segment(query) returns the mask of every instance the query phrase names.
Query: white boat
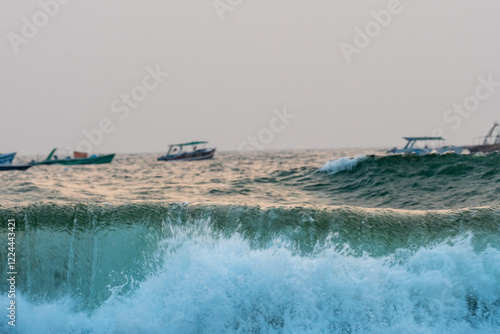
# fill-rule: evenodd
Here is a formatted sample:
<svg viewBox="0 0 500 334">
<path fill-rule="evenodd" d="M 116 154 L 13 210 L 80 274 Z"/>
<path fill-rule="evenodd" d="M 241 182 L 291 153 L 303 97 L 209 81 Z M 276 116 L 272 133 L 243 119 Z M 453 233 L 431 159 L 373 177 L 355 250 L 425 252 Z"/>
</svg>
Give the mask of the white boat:
<svg viewBox="0 0 500 334">
<path fill-rule="evenodd" d="M 418 155 L 433 154 L 441 154 L 450 153 L 461 154 L 465 148 L 462 146 L 443 146 L 439 145 L 445 140 L 441 137 L 403 137 L 403 139 L 407 140 L 407 144 L 401 150 L 395 147 L 386 152 L 392 154 L 414 154 Z"/>
</svg>

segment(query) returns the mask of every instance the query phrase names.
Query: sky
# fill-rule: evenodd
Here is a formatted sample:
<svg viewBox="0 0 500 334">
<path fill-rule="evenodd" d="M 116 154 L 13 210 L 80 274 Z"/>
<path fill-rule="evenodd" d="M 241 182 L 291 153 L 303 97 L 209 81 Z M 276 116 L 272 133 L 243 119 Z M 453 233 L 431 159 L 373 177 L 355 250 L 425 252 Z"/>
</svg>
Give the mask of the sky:
<svg viewBox="0 0 500 334">
<path fill-rule="evenodd" d="M 288 0 L 263 1 L 255 0 L 143 0 L 98 0 L 0 0 L 0 152 L 16 151 L 20 154 L 46 154 L 55 146 L 101 153 L 165 152 L 168 144 L 196 140 L 207 140 L 220 150 L 322 149 L 402 146 L 402 136 L 446 136 L 447 144 L 470 145 L 474 137 L 483 136 L 495 121 L 500 121 L 500 7 L 499 1 L 473 0 L 310 1 Z"/>
</svg>

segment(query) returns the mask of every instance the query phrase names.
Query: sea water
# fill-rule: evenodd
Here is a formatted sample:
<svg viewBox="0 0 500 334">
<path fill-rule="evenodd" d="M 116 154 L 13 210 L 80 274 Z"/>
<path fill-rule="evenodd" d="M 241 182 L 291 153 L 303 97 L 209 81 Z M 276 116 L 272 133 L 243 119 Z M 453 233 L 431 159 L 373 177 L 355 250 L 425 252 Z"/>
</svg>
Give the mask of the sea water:
<svg viewBox="0 0 500 334">
<path fill-rule="evenodd" d="M 1 333 L 409 333 L 498 333 L 500 329 L 500 154 L 476 155 L 387 156 L 372 150 L 255 152 L 255 154 L 218 153 L 213 160 L 192 162 L 157 162 L 154 155 L 120 155 L 112 164 L 96 166 L 36 166 L 24 172 L 1 172 L 0 241 L 6 246 L 0 248 L 0 270 L 7 276 L 7 219 L 16 220 L 16 327 L 7 324 L 8 281 L 0 280 Z"/>
</svg>

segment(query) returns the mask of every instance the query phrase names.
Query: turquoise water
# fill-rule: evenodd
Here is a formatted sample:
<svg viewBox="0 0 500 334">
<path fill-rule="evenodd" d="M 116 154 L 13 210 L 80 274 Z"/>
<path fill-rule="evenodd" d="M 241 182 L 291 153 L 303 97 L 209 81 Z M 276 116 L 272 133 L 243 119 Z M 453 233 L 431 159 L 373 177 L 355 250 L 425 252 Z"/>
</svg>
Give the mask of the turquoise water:
<svg viewBox="0 0 500 334">
<path fill-rule="evenodd" d="M 421 157 L 385 156 L 370 150 L 265 152 L 252 155 L 221 153 L 212 161 L 166 163 L 153 161 L 157 155 L 121 155 L 109 166 L 38 166 L 23 172 L 0 172 L 2 188 L 0 203 L 1 239 L 7 240 L 6 222 L 11 216 L 16 218 L 16 247 L 18 319 L 15 332 L 5 321 L 0 322 L 0 332 L 41 333 L 464 333 L 496 333 L 500 331 L 500 175 L 498 171 L 500 155 L 471 156 L 437 155 Z M 0 268 L 7 273 L 7 249 L 0 248 Z M 0 296 L 0 305 L 8 305 L 7 294 Z M 0 281 L 1 291 L 8 291 L 7 281 Z"/>
</svg>

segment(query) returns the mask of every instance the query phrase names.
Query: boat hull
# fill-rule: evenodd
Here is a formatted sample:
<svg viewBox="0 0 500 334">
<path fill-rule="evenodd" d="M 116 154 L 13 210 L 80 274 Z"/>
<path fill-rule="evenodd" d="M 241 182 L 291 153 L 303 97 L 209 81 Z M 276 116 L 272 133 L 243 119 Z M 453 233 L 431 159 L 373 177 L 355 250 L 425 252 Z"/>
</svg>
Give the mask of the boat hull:
<svg viewBox="0 0 500 334">
<path fill-rule="evenodd" d="M 16 154 L 16 152 L 12 152 L 14 153 L 0 154 L 0 165 L 11 164 Z"/>
<path fill-rule="evenodd" d="M 158 161 L 189 161 L 204 160 L 213 158 L 216 148 L 208 150 L 199 152 L 193 152 L 172 156 L 163 156 L 158 158 Z"/>
<path fill-rule="evenodd" d="M 0 165 L 0 171 L 20 170 L 24 171 L 25 170 L 33 166 L 31 165 Z"/>
<path fill-rule="evenodd" d="M 464 150 L 464 147 L 462 146 L 445 146 L 447 147 L 442 147 L 437 149 L 437 153 L 440 154 L 454 153 L 455 154 L 462 154 Z"/>
<path fill-rule="evenodd" d="M 456 154 L 462 154 L 464 147 L 450 146 L 446 147 L 443 147 L 435 149 L 423 148 L 401 149 L 394 149 L 390 151 L 387 151 L 387 153 L 392 154 L 416 155 L 439 154 L 453 153 Z"/>
<path fill-rule="evenodd" d="M 489 145 L 478 145 L 466 146 L 465 148 L 469 150 L 470 153 L 488 153 L 500 151 L 500 144 L 491 144 Z"/>
<path fill-rule="evenodd" d="M 73 159 L 64 159 L 48 160 L 36 162 L 33 162 L 33 165 L 52 165 L 56 164 L 65 165 L 85 165 L 104 164 L 111 163 L 115 155 L 116 154 L 108 154 L 110 155 L 105 155 L 94 157 L 83 158 Z"/>
</svg>

